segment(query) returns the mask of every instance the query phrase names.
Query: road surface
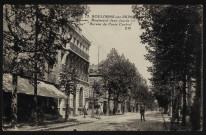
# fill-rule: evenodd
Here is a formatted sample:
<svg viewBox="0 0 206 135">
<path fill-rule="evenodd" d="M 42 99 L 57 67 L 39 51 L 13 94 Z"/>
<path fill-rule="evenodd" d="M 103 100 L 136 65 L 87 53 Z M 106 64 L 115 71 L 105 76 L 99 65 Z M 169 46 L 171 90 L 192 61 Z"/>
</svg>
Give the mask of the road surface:
<svg viewBox="0 0 206 135">
<path fill-rule="evenodd" d="M 75 126 L 71 126 L 58 129 L 53 129 L 49 131 L 72 131 L 76 129 L 78 131 L 166 131 L 166 128 L 164 124 L 164 121 L 160 112 L 146 112 L 145 117 L 146 121 L 145 122 L 141 122 L 139 113 L 127 113 L 123 115 L 109 116 L 102 116 L 102 119 L 98 119 L 95 121 L 91 123 L 77 125 Z"/>
</svg>

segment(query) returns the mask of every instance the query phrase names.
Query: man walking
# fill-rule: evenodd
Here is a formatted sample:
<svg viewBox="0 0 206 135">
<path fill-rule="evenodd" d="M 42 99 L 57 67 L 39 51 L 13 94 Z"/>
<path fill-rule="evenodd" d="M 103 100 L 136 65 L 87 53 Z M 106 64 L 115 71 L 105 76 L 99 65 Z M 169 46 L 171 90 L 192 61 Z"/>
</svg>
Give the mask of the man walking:
<svg viewBox="0 0 206 135">
<path fill-rule="evenodd" d="M 143 106 L 141 106 L 140 110 L 141 120 L 142 122 L 142 117 L 145 122 L 145 117 L 144 116 L 145 110 Z"/>
</svg>

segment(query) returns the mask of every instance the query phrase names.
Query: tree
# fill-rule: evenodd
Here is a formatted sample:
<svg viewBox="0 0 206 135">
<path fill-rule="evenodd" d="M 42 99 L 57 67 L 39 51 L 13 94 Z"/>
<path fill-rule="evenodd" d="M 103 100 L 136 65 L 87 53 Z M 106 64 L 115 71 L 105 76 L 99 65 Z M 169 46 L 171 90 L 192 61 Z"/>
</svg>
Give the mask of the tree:
<svg viewBox="0 0 206 135">
<path fill-rule="evenodd" d="M 75 75 L 74 69 L 70 67 L 67 66 L 69 65 L 62 64 L 62 67 L 60 72 L 60 76 L 59 85 L 64 93 L 67 95 L 66 104 L 65 117 L 65 121 L 67 121 L 69 117 L 68 111 L 69 107 L 69 100 L 70 94 L 74 94 L 74 81 L 76 76 Z"/>
<path fill-rule="evenodd" d="M 148 69 L 153 75 L 152 79 L 154 87 L 159 91 L 164 87 L 163 91 L 167 92 L 171 92 L 170 96 L 172 101 L 174 100 L 175 93 L 182 93 L 183 97 L 183 110 L 182 125 L 186 124 L 185 116 L 186 118 L 186 83 L 192 78 L 196 78 L 196 84 L 200 86 L 200 73 L 201 72 L 197 73 L 198 69 L 200 71 L 201 59 L 200 59 L 197 59 L 200 54 L 199 58 L 201 57 L 200 49 L 202 45 L 201 34 L 202 10 L 202 6 L 197 5 L 193 6 L 189 6 L 185 5 L 184 6 L 164 5 L 148 5 L 138 6 L 134 5 L 132 8 L 136 18 L 137 18 L 141 28 L 145 30 L 141 36 L 142 43 L 147 44 L 146 49 L 148 50 L 148 54 L 144 57 L 148 60 L 153 63 L 153 66 Z M 180 81 L 184 84 L 181 89 L 176 89 Z M 200 89 L 195 89 L 201 93 Z"/>
<path fill-rule="evenodd" d="M 94 111 L 95 99 L 94 95 L 96 95 L 96 100 L 98 96 L 99 98 L 102 94 L 102 88 L 101 81 L 96 81 L 95 79 L 92 85 L 93 91 L 92 104 L 92 113 L 91 117 L 94 118 Z"/>
<path fill-rule="evenodd" d="M 4 56 L 9 55 L 12 51 L 11 62 L 12 67 L 11 70 L 5 70 L 13 74 L 13 83 L 15 87 L 12 93 L 12 107 L 13 109 L 12 126 L 15 127 L 17 119 L 17 76 L 22 75 L 23 71 L 26 72 L 26 76 L 31 76 L 30 81 L 34 86 L 34 100 L 35 120 L 36 122 L 37 116 L 37 79 L 43 79 L 44 73 L 48 72 L 45 67 L 45 63 L 51 62 L 55 63 L 56 59 L 57 49 L 61 49 L 64 44 L 64 47 L 68 40 L 61 37 L 67 32 L 66 24 L 72 22 L 79 21 L 83 14 L 88 13 L 88 9 L 86 5 L 4 5 L 4 17 L 6 24 L 7 29 L 4 29 L 4 33 L 12 37 L 5 39 L 5 43 L 10 43 L 8 44 L 4 44 L 6 50 Z"/>
<path fill-rule="evenodd" d="M 112 95 L 114 99 L 114 104 L 113 113 L 116 114 L 118 105 L 119 97 L 123 94 L 127 93 L 128 92 L 128 88 L 131 84 L 133 78 L 135 77 L 136 73 L 136 69 L 134 65 L 127 59 L 122 54 L 121 57 L 115 49 L 112 49 L 108 55 L 106 60 L 105 60 L 101 63 L 102 65 L 102 75 L 104 80 L 107 80 L 104 82 L 107 82 L 107 86 L 109 87 L 109 97 Z"/>
</svg>

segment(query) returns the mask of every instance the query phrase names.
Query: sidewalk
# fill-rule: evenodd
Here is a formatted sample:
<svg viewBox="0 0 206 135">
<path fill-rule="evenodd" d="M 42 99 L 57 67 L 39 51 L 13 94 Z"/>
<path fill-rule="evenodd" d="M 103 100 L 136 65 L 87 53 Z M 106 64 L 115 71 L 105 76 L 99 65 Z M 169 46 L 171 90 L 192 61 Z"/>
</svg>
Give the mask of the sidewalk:
<svg viewBox="0 0 206 135">
<path fill-rule="evenodd" d="M 101 114 L 100 119 L 95 116 L 95 118 L 91 118 L 91 115 L 86 115 L 85 119 L 83 115 L 79 115 L 74 117 L 75 116 L 69 116 L 69 120 L 66 122 L 57 122 L 59 123 L 46 122 L 49 124 L 34 126 L 30 126 L 27 124 L 26 126 L 26 124 L 22 126 L 16 126 L 19 128 L 15 129 L 7 128 L 8 129 L 3 129 L 3 131 L 44 131 L 54 129 L 62 128 L 70 126 L 75 126 L 81 124 L 91 123 L 97 121 L 101 119 L 103 120 L 106 119 L 110 119 L 112 117 L 116 117 L 125 116 L 127 114 L 122 115 L 114 115 L 108 116 L 102 115 Z"/>
<path fill-rule="evenodd" d="M 167 114 L 162 114 L 163 119 L 165 128 L 167 131 L 170 131 L 171 123 L 170 125 L 171 120 L 170 116 Z"/>
<path fill-rule="evenodd" d="M 73 126 L 81 124 L 90 123 L 94 121 L 88 119 L 84 119 L 82 115 L 81 116 L 72 117 L 70 117 L 68 121 L 64 122 L 65 121 L 59 122 L 50 122 L 46 121 L 44 125 L 31 126 L 31 125 L 26 124 L 21 126 L 19 125 L 20 126 L 17 125 L 18 128 L 14 129 L 10 128 L 4 129 L 4 131 L 43 131 L 51 129 L 56 129 L 65 127 L 69 126 Z M 81 121 L 80 117 L 83 119 Z"/>
<path fill-rule="evenodd" d="M 174 122 L 172 126 L 171 122 L 171 118 L 172 117 L 168 116 L 168 114 L 162 114 L 162 116 L 164 120 L 165 127 L 166 127 L 168 131 L 190 131 L 191 129 L 190 128 L 191 124 L 189 120 L 189 116 L 186 117 L 186 121 L 187 125 L 185 126 L 181 125 L 181 120 L 179 123 L 175 122 Z"/>
</svg>

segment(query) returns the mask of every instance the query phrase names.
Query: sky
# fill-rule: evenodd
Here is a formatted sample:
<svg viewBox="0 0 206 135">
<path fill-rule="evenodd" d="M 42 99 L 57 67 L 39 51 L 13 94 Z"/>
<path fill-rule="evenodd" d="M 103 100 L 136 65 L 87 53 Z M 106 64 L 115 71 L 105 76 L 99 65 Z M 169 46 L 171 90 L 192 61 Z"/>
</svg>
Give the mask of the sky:
<svg viewBox="0 0 206 135">
<path fill-rule="evenodd" d="M 115 48 L 119 53 L 120 54 L 124 54 L 126 58 L 127 58 L 133 63 L 134 63 L 137 69 L 143 77 L 147 80 L 147 84 L 150 85 L 150 81 L 147 79 L 151 77 L 150 73 L 147 71 L 147 67 L 151 66 L 152 65 L 149 61 L 145 60 L 144 55 L 148 53 L 147 52 L 144 44 L 141 44 L 141 40 L 139 36 L 140 36 L 143 31 L 144 30 L 141 30 L 137 20 L 130 18 L 121 18 L 124 15 L 134 15 L 131 8 L 132 5 L 87 5 L 89 6 L 91 11 L 90 10 L 89 16 L 83 18 L 83 20 L 88 20 L 88 22 L 84 21 L 83 25 L 81 27 L 83 34 L 91 43 L 90 50 L 89 49 L 90 60 L 90 64 L 98 64 L 98 46 L 100 47 L 99 50 L 99 61 L 106 59 L 107 54 L 109 53 L 112 48 Z M 115 20 L 116 19 L 115 18 L 109 18 L 106 26 L 103 26 L 103 22 L 93 22 L 96 23 L 101 23 L 101 26 L 97 26 L 91 25 L 92 19 L 101 20 L 107 20 L 107 18 L 97 18 L 91 17 L 95 15 L 110 15 L 121 16 L 121 17 L 117 19 L 117 26 L 113 26 L 109 25 L 109 22 L 114 23 L 109 19 L 111 19 Z M 119 20 L 126 21 L 126 23 L 123 22 L 122 24 L 131 24 L 125 27 L 132 27 L 131 28 L 131 29 L 126 31 L 124 26 L 119 26 L 120 24 Z"/>
</svg>

